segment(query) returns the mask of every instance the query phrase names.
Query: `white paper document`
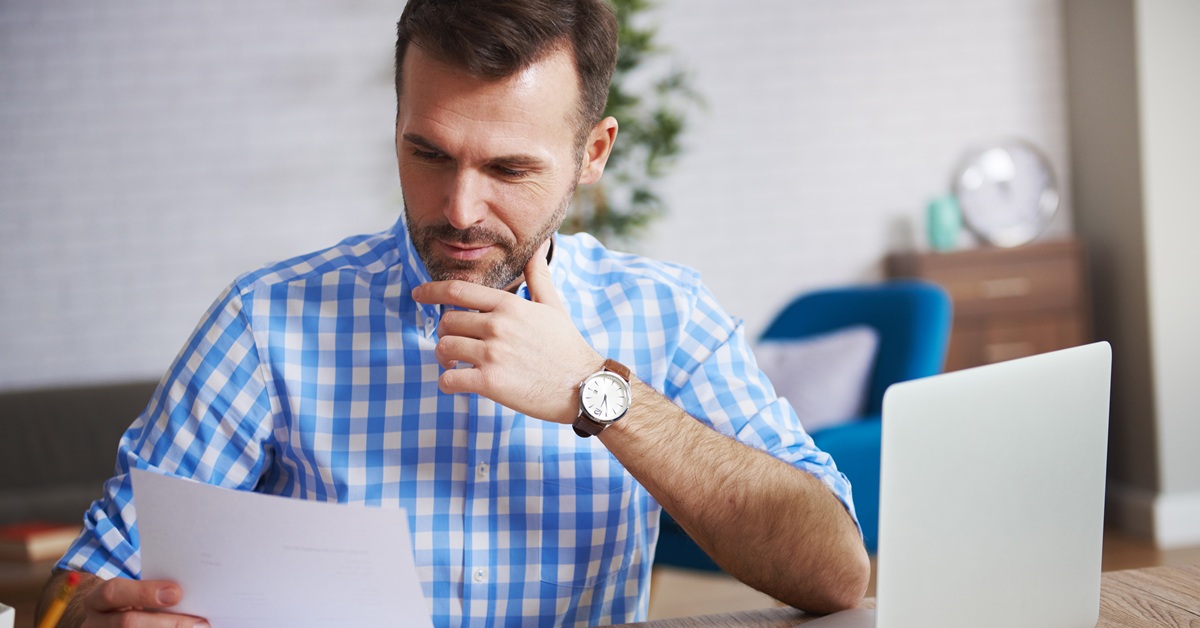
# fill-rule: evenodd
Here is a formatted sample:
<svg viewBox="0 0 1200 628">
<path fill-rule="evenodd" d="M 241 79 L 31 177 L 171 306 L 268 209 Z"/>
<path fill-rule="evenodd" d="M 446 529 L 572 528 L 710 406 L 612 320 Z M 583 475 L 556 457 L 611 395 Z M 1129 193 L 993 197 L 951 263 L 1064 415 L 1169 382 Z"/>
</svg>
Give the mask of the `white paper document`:
<svg viewBox="0 0 1200 628">
<path fill-rule="evenodd" d="M 200 616 L 220 628 L 287 626 L 291 627 L 348 625 L 379 626 L 431 626 L 430 612 L 413 561 L 407 516 L 404 510 L 316 502 L 231 490 L 136 469 L 132 476 L 142 559 L 142 578 L 173 580 L 181 586 L 184 600 L 173 611 Z"/>
</svg>

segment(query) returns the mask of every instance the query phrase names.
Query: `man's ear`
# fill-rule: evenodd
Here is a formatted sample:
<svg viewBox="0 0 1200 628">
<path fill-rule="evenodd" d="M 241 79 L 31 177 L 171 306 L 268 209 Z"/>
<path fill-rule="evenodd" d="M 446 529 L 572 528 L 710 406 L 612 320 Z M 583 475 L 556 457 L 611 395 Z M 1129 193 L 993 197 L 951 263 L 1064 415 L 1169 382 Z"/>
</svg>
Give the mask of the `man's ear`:
<svg viewBox="0 0 1200 628">
<path fill-rule="evenodd" d="M 615 141 L 618 130 L 618 124 L 615 118 L 609 116 L 597 123 L 590 132 L 584 146 L 584 152 L 579 179 L 579 184 L 589 184 L 597 182 L 601 177 Z"/>
</svg>

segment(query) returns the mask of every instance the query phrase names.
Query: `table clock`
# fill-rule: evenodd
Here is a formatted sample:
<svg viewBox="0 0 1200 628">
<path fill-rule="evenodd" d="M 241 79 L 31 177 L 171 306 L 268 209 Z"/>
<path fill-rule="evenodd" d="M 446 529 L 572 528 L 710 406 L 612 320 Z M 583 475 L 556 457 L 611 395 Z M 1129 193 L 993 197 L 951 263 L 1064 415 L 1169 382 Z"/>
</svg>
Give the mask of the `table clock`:
<svg viewBox="0 0 1200 628">
<path fill-rule="evenodd" d="M 1053 172 L 1045 156 L 1033 145 L 1022 140 L 1010 139 L 983 146 L 970 151 L 963 157 L 954 171 L 952 189 L 961 211 L 963 221 L 967 228 L 984 242 L 1001 247 L 1015 247 L 1032 241 L 1046 228 L 1059 207 L 1059 196 Z"/>
</svg>

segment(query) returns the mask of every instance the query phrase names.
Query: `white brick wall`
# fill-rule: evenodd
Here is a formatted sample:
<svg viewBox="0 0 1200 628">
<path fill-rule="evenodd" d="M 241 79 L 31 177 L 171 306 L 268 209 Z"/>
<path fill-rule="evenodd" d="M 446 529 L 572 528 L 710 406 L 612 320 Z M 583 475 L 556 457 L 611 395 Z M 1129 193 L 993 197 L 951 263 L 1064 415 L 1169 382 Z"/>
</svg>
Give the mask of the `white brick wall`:
<svg viewBox="0 0 1200 628">
<path fill-rule="evenodd" d="M 159 376 L 208 304 L 235 275 L 264 263 L 330 244 L 346 234 L 386 228 L 398 213 L 399 199 L 391 137 L 394 114 L 390 57 L 399 2 L 252 1 L 20 0 L 0 4 L 0 296 L 0 388 Z"/>
<path fill-rule="evenodd" d="M 218 290 L 245 269 L 332 243 L 344 235 L 383 229 L 395 219 L 400 204 L 392 153 L 391 48 L 401 1 L 185 0 L 13 0 L 0 7 L 0 388 L 158 377 Z M 779 306 L 803 289 L 876 277 L 885 251 L 917 240 L 925 200 L 946 188 L 950 169 L 966 144 L 1002 135 L 1020 134 L 1043 146 L 1067 181 L 1064 98 L 1058 4 L 1049 0 L 860 0 L 856 2 L 776 0 L 665 0 L 658 14 L 663 39 L 693 71 L 710 109 L 694 117 L 686 156 L 664 190 L 673 213 L 656 227 L 642 250 L 699 268 L 720 299 L 756 334 Z M 1058 234 L 1070 229 L 1065 216 L 1053 227 Z"/>
<path fill-rule="evenodd" d="M 751 338 L 757 335 L 784 304 L 803 291 L 828 285 L 881 278 L 886 251 L 925 245 L 923 210 L 930 197 L 948 190 L 952 170 L 967 145 L 1014 134 L 1032 140 L 1047 152 L 1061 181 L 1068 181 L 1064 77 L 1059 4 L 1049 0 L 854 0 L 741 0 L 679 0 L 664 6 L 661 33 L 693 70 L 710 111 L 697 117 L 687 141 L 691 147 L 665 191 L 673 214 L 657 226 L 648 253 L 697 267 L 726 308 L 745 318 Z M 1069 233 L 1069 211 L 1061 211 L 1050 232 Z"/>
</svg>

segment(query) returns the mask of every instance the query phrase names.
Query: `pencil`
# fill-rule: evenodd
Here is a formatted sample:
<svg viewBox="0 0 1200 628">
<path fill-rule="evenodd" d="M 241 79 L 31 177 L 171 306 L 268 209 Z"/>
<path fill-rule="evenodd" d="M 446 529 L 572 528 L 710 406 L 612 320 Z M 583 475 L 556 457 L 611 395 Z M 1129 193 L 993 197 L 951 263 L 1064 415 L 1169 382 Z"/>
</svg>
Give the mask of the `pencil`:
<svg viewBox="0 0 1200 628">
<path fill-rule="evenodd" d="M 79 572 L 72 572 L 68 574 L 66 581 L 56 596 L 47 609 L 46 613 L 38 624 L 36 628 L 55 628 L 66 609 L 67 605 L 71 598 L 80 579 Z"/>
</svg>

